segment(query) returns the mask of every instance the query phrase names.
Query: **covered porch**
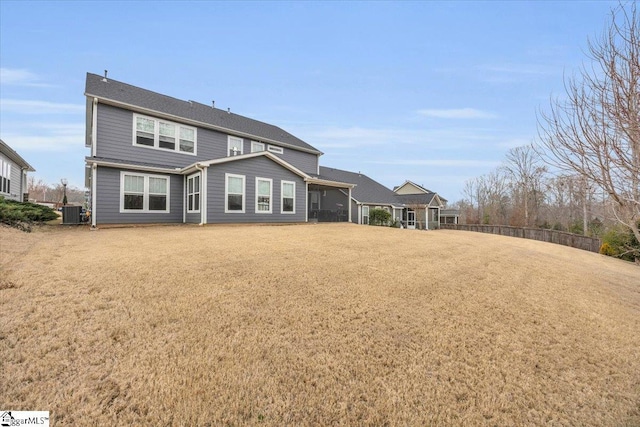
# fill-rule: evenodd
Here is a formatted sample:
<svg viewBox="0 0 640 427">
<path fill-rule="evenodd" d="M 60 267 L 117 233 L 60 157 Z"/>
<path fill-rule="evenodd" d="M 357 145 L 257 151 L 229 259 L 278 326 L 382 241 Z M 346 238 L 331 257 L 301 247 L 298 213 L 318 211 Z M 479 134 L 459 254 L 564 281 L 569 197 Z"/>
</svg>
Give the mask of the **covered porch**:
<svg viewBox="0 0 640 427">
<path fill-rule="evenodd" d="M 307 181 L 307 216 L 307 222 L 351 222 L 351 189 L 356 185 L 350 184 L 313 178 Z"/>
</svg>

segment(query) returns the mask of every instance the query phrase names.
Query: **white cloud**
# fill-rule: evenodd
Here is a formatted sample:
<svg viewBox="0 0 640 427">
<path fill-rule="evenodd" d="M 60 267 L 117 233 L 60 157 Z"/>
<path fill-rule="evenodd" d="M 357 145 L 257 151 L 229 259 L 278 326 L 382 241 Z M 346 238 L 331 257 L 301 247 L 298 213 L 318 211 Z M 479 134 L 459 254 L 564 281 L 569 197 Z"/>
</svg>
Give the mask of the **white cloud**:
<svg viewBox="0 0 640 427">
<path fill-rule="evenodd" d="M 5 113 L 9 112 L 21 114 L 77 114 L 85 112 L 85 106 L 81 104 L 56 103 L 45 101 L 33 100 L 0 99 L 0 109 Z"/>
<path fill-rule="evenodd" d="M 13 85 L 37 87 L 52 87 L 53 85 L 41 82 L 41 80 L 37 74 L 25 69 L 20 69 L 0 68 L 0 84 L 5 85 Z"/>
<path fill-rule="evenodd" d="M 2 139 L 8 143 L 17 151 L 49 151 L 60 152 L 80 149 L 84 149 L 85 134 L 83 123 L 37 123 L 39 124 L 25 125 L 20 132 L 13 131 L 2 135 Z"/>
<path fill-rule="evenodd" d="M 493 113 L 471 108 L 462 108 L 460 109 L 423 109 L 416 111 L 422 116 L 439 118 L 450 119 L 491 119 L 499 117 Z"/>
</svg>

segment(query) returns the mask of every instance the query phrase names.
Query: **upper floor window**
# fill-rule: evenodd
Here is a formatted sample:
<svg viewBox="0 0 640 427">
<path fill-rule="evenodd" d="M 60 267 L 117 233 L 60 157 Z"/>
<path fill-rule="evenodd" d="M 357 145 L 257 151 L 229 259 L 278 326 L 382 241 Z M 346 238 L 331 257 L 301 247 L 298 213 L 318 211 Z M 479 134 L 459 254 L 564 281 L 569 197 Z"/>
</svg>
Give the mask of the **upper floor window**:
<svg viewBox="0 0 640 427">
<path fill-rule="evenodd" d="M 260 142 L 255 141 L 251 141 L 251 152 L 258 152 L 265 151 L 265 144 Z"/>
<path fill-rule="evenodd" d="M 235 137 L 231 136 L 228 136 L 228 156 L 234 156 L 243 154 L 243 140 L 240 138 Z"/>
<path fill-rule="evenodd" d="M 195 154 L 196 150 L 196 129 L 191 127 L 159 119 L 138 115 L 134 115 L 135 132 L 134 137 L 134 145 L 146 146 L 164 150 L 173 151 L 190 154 Z"/>
<path fill-rule="evenodd" d="M 165 176 L 152 175 L 124 172 L 121 172 L 121 199 L 120 212 L 169 212 L 169 177 Z"/>
<path fill-rule="evenodd" d="M 283 154 L 283 150 L 284 151 L 282 147 L 275 146 L 271 145 L 268 145 L 268 151 L 279 154 Z"/>
</svg>

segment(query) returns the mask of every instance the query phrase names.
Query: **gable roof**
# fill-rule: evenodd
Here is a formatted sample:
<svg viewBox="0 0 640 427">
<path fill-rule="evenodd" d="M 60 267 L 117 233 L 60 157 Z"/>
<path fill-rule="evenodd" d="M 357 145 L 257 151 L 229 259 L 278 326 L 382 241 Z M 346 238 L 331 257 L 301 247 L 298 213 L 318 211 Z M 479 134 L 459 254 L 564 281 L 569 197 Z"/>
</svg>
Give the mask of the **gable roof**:
<svg viewBox="0 0 640 427">
<path fill-rule="evenodd" d="M 10 146 L 0 139 L 0 152 L 20 167 L 30 172 L 35 172 L 35 169 L 27 162 L 14 150 Z"/>
<path fill-rule="evenodd" d="M 433 192 L 427 189 L 422 186 L 415 183 L 407 179 L 404 183 L 399 186 L 395 187 L 394 187 L 393 191 L 396 192 L 406 186 L 411 186 L 415 188 L 418 192 L 425 193 L 433 193 Z M 404 193 L 407 194 L 419 194 L 417 193 Z"/>
<path fill-rule="evenodd" d="M 279 127 L 193 101 L 185 101 L 94 74 L 87 72 L 85 95 L 89 97 L 95 97 L 105 103 L 171 118 L 220 131 L 253 139 L 257 141 L 271 143 L 316 154 L 322 154 L 322 152 Z"/>
<path fill-rule="evenodd" d="M 396 194 L 388 188 L 367 176 L 361 173 L 358 173 L 320 166 L 320 174 L 319 178 L 333 181 L 348 182 L 356 185 L 351 192 L 352 198 L 361 203 L 372 204 L 384 204 L 396 206 L 400 206 L 396 198 Z"/>
</svg>

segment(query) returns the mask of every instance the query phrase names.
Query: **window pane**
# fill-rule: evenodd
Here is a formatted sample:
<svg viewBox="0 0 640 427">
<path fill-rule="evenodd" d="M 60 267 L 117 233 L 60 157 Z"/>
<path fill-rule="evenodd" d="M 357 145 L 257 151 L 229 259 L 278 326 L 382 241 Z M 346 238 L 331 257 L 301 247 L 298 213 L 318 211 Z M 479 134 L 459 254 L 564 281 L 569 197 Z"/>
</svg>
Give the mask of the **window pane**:
<svg viewBox="0 0 640 427">
<path fill-rule="evenodd" d="M 173 138 L 165 136 L 160 136 L 159 139 L 159 147 L 164 148 L 175 150 L 175 138 Z"/>
<path fill-rule="evenodd" d="M 142 145 L 153 146 L 154 146 L 154 135 L 150 133 L 146 133 L 141 131 L 138 131 L 136 135 L 136 144 Z"/>
<path fill-rule="evenodd" d="M 229 139 L 229 155 L 232 156 L 242 154 L 242 147 L 243 141 L 240 139 L 232 138 L 234 139 Z"/>
<path fill-rule="evenodd" d="M 180 127 L 180 139 L 185 140 L 192 141 L 192 143 L 195 139 L 194 130 L 192 129 Z"/>
<path fill-rule="evenodd" d="M 160 195 L 150 195 L 149 198 L 149 210 L 166 210 L 166 196 Z"/>
<path fill-rule="evenodd" d="M 289 183 L 283 183 L 282 192 L 283 190 L 283 197 L 289 198 L 293 198 L 294 196 L 294 185 Z"/>
<path fill-rule="evenodd" d="M 283 211 L 286 212 L 293 212 L 294 210 L 294 199 L 292 198 L 283 198 Z"/>
<path fill-rule="evenodd" d="M 200 176 L 196 176 L 195 178 L 194 176 L 194 190 L 195 192 L 199 192 L 200 190 Z"/>
<path fill-rule="evenodd" d="M 194 180 L 190 178 L 189 180 L 188 178 L 188 193 L 193 193 L 193 186 Z"/>
<path fill-rule="evenodd" d="M 200 196 L 199 194 L 195 194 L 194 197 L 194 202 L 193 209 L 195 210 L 199 210 L 200 208 Z"/>
<path fill-rule="evenodd" d="M 188 210 L 193 210 L 193 195 L 188 195 Z"/>
<path fill-rule="evenodd" d="M 164 136 L 168 136 L 174 138 L 175 136 L 175 125 L 161 122 L 159 124 L 159 134 Z"/>
<path fill-rule="evenodd" d="M 163 178 L 156 178 L 150 177 L 149 180 L 149 193 L 164 194 L 166 194 L 167 183 L 167 179 Z"/>
<path fill-rule="evenodd" d="M 268 196 L 270 193 L 270 184 L 272 184 L 268 181 L 264 181 L 260 180 L 258 182 L 258 194 L 260 195 L 264 195 Z"/>
<path fill-rule="evenodd" d="M 270 198 L 267 196 L 259 196 L 258 199 L 258 211 L 269 211 L 270 209 Z"/>
<path fill-rule="evenodd" d="M 235 195 L 232 194 L 228 195 L 228 210 L 242 210 L 242 199 L 243 199 L 242 195 Z"/>
<path fill-rule="evenodd" d="M 194 152 L 194 142 L 192 141 L 188 141 L 181 139 L 180 142 L 180 151 L 192 153 Z"/>
<path fill-rule="evenodd" d="M 228 193 L 243 193 L 243 181 L 241 178 L 233 177 L 228 177 Z"/>
<path fill-rule="evenodd" d="M 124 178 L 124 192 L 133 192 L 144 193 L 144 177 L 137 176 L 125 175 Z"/>
<path fill-rule="evenodd" d="M 154 120 L 144 118 L 140 117 L 137 117 L 136 128 L 138 131 L 142 131 L 144 132 L 153 134 L 154 132 Z"/>
<path fill-rule="evenodd" d="M 143 197 L 142 195 L 130 194 L 125 194 L 124 199 L 124 208 L 126 209 L 137 210 L 142 210 L 143 208 Z"/>
<path fill-rule="evenodd" d="M 264 144 L 256 142 L 252 142 L 251 151 L 253 152 L 257 152 L 264 151 Z"/>
</svg>

